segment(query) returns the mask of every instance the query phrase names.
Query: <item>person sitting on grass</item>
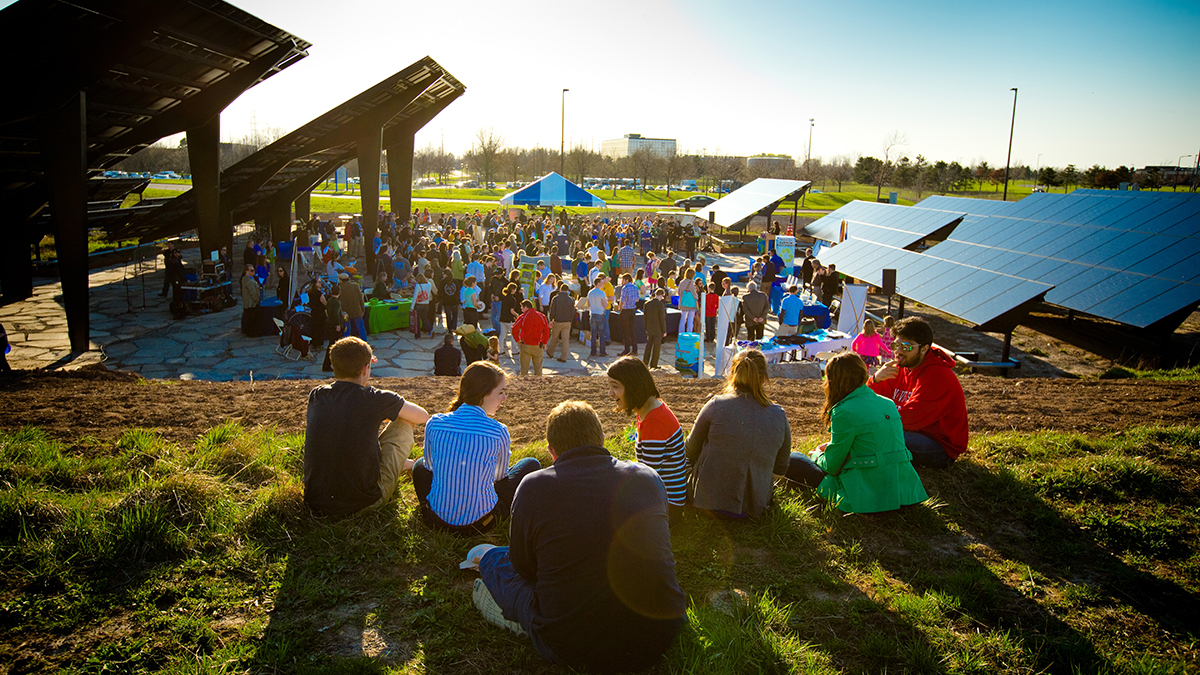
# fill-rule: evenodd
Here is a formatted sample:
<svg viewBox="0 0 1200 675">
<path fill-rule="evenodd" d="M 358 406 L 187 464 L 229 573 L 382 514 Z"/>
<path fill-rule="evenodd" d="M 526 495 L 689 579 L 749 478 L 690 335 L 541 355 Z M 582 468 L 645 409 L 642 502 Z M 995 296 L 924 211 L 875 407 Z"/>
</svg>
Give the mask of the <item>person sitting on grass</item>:
<svg viewBox="0 0 1200 675">
<path fill-rule="evenodd" d="M 443 346 L 434 351 L 434 376 L 461 376 L 460 370 L 462 358 L 462 352 L 454 346 L 455 333 L 448 333 L 444 335 Z"/>
<path fill-rule="evenodd" d="M 668 525 L 666 492 L 658 475 L 647 466 L 614 458 L 603 448 L 604 433 L 597 413 L 585 402 L 569 401 L 558 404 L 548 415 L 546 438 L 553 465 L 529 475 L 519 486 L 513 503 L 508 547 L 474 548 L 461 567 L 477 567 L 482 579 L 475 580 L 473 600 L 488 622 L 529 637 L 536 651 L 548 661 L 572 669 L 596 672 L 621 672 L 649 668 L 672 645 L 685 622 L 688 602 L 677 581 Z"/>
<path fill-rule="evenodd" d="M 792 452 L 787 475 L 789 480 L 816 490 L 819 495 L 845 513 L 872 513 L 890 511 L 925 501 L 928 496 L 912 464 L 912 454 L 905 448 L 903 426 L 894 402 L 873 392 L 866 386 L 869 368 L 858 354 L 843 353 L 828 361 L 823 389 L 826 395 L 821 420 L 830 428 L 831 440 L 807 455 Z"/>
<path fill-rule="evenodd" d="M 424 455 L 412 467 L 413 484 L 426 524 L 442 531 L 463 535 L 485 533 L 495 526 L 497 518 L 508 515 L 517 486 L 526 475 L 541 467 L 535 458 L 522 459 L 510 468 L 511 446 L 507 427 L 492 418 L 506 399 L 507 376 L 502 369 L 489 361 L 478 361 L 469 365 L 461 377 L 458 393 L 446 413 L 433 416 L 426 425 Z"/>
<path fill-rule="evenodd" d="M 758 517 L 764 513 L 770 504 L 775 475 L 785 475 L 791 448 L 790 425 L 782 408 L 770 400 L 765 390 L 768 379 L 765 356 L 755 348 L 737 353 L 732 360 L 723 391 L 705 404 L 694 423 L 686 444 L 687 456 L 692 465 L 691 484 L 693 506 L 712 515 L 734 519 Z"/>
<path fill-rule="evenodd" d="M 892 399 L 898 408 L 903 426 L 906 446 L 913 456 L 913 465 L 947 469 L 968 447 L 968 423 L 964 392 L 954 370 L 955 358 L 942 348 L 933 346 L 932 329 L 923 319 L 910 317 L 895 324 L 895 340 L 892 345 L 894 358 L 877 370 L 867 383 L 875 393 Z"/>
<path fill-rule="evenodd" d="M 685 449 L 685 435 L 675 415 L 662 400 L 648 367 L 635 356 L 625 356 L 609 366 L 606 373 L 609 385 L 609 394 L 616 404 L 618 412 L 635 414 L 637 433 L 635 450 L 638 461 L 654 469 L 662 480 L 667 492 L 669 511 L 673 521 L 679 517 L 686 505 L 688 476 L 688 465 Z"/>
<path fill-rule="evenodd" d="M 392 500 L 400 472 L 412 469 L 408 457 L 414 445 L 414 426 L 425 423 L 430 415 L 421 407 L 392 392 L 367 386 L 374 357 L 370 345 L 358 338 L 346 336 L 331 346 L 330 355 L 335 381 L 312 389 L 308 398 L 304 454 L 304 501 L 317 515 L 344 516 L 366 509 L 376 509 Z M 379 431 L 381 422 L 391 420 L 383 432 Z"/>
</svg>

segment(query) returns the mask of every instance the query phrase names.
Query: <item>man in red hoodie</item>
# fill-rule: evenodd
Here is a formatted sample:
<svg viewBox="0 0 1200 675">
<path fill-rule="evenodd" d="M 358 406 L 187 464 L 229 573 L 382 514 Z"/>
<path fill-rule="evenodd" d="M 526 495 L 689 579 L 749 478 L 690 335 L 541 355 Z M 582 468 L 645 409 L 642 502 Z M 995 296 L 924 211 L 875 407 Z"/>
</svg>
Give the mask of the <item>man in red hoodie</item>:
<svg viewBox="0 0 1200 675">
<path fill-rule="evenodd" d="M 877 370 L 867 385 L 877 394 L 890 398 L 896 403 L 903 424 L 906 446 L 913 456 L 912 463 L 916 466 L 947 468 L 967 449 L 968 428 L 965 398 L 961 385 L 953 370 L 955 358 L 943 349 L 933 346 L 933 331 L 925 321 L 917 318 L 908 318 L 897 323 L 894 330 L 895 340 L 892 345 L 895 358 Z"/>
<path fill-rule="evenodd" d="M 550 337 L 550 330 L 548 322 L 544 315 L 534 309 L 531 300 L 525 300 L 521 302 L 522 314 L 514 321 L 511 329 L 513 337 L 519 345 L 520 355 L 520 375 L 525 376 L 528 370 L 532 361 L 534 375 L 542 376 L 542 364 L 544 352 L 544 346 Z"/>
</svg>

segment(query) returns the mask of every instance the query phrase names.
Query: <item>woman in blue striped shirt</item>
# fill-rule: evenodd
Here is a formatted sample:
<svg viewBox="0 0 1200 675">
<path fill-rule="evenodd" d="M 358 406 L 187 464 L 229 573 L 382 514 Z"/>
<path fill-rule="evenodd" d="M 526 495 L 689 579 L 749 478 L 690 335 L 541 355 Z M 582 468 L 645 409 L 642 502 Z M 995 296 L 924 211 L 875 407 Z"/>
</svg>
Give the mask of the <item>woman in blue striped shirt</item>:
<svg viewBox="0 0 1200 675">
<path fill-rule="evenodd" d="M 508 515 L 516 488 L 524 476 L 542 467 L 535 458 L 526 458 L 509 467 L 511 448 L 507 427 L 492 418 L 506 399 L 506 373 L 495 364 L 485 361 L 478 361 L 469 365 L 461 377 L 458 394 L 447 413 L 434 415 L 426 425 L 423 456 L 413 465 L 412 478 L 425 522 L 436 529 L 464 535 L 483 533 L 493 528 L 498 517 Z"/>
<path fill-rule="evenodd" d="M 673 413 L 659 397 L 659 393 L 649 370 L 643 361 L 634 356 L 628 356 L 618 360 L 607 369 L 610 396 L 616 403 L 618 411 L 636 414 L 637 437 L 635 448 L 638 461 L 654 469 L 659 475 L 666 489 L 669 513 L 673 522 L 681 514 L 686 504 L 688 472 L 684 432 Z"/>
</svg>

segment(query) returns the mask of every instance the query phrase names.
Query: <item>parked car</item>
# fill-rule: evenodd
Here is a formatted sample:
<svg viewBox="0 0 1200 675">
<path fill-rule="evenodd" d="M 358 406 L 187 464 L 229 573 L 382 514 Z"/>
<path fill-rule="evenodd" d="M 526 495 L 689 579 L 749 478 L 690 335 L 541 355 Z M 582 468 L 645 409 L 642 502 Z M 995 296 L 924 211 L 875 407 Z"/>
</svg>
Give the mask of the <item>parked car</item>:
<svg viewBox="0 0 1200 675">
<path fill-rule="evenodd" d="M 674 201 L 675 206 L 687 209 L 698 208 L 708 205 L 717 200 L 709 195 L 701 194 L 698 195 L 694 195 Z"/>
</svg>

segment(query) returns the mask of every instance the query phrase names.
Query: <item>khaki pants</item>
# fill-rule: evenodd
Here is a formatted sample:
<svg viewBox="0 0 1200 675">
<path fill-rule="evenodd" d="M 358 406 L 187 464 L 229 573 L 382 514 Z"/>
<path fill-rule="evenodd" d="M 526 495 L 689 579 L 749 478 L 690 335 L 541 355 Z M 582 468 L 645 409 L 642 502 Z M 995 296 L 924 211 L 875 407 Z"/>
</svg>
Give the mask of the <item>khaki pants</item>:
<svg viewBox="0 0 1200 675">
<path fill-rule="evenodd" d="M 793 326 L 784 324 L 780 324 L 775 332 L 775 336 L 790 335 L 796 334 L 799 326 Z"/>
<path fill-rule="evenodd" d="M 643 362 L 651 369 L 657 368 L 660 355 L 660 351 L 663 337 L 659 334 L 653 334 L 647 333 L 647 340 L 643 358 Z"/>
<path fill-rule="evenodd" d="M 399 476 L 414 446 L 414 428 L 411 423 L 401 420 L 392 420 L 380 435 L 379 440 L 381 450 L 380 457 L 380 471 L 379 486 L 382 494 L 381 499 L 365 510 L 376 510 L 391 501 L 394 495 Z"/>
<path fill-rule="evenodd" d="M 540 345 L 532 345 L 520 344 L 520 370 L 519 374 L 522 376 L 526 375 L 531 361 L 533 365 L 533 374 L 536 376 L 542 376 L 542 364 L 544 351 Z"/>
<path fill-rule="evenodd" d="M 552 355 L 557 344 L 561 341 L 561 360 L 566 360 L 569 347 L 571 322 L 553 322 L 551 327 L 549 339 L 545 350 L 547 355 Z"/>
</svg>

